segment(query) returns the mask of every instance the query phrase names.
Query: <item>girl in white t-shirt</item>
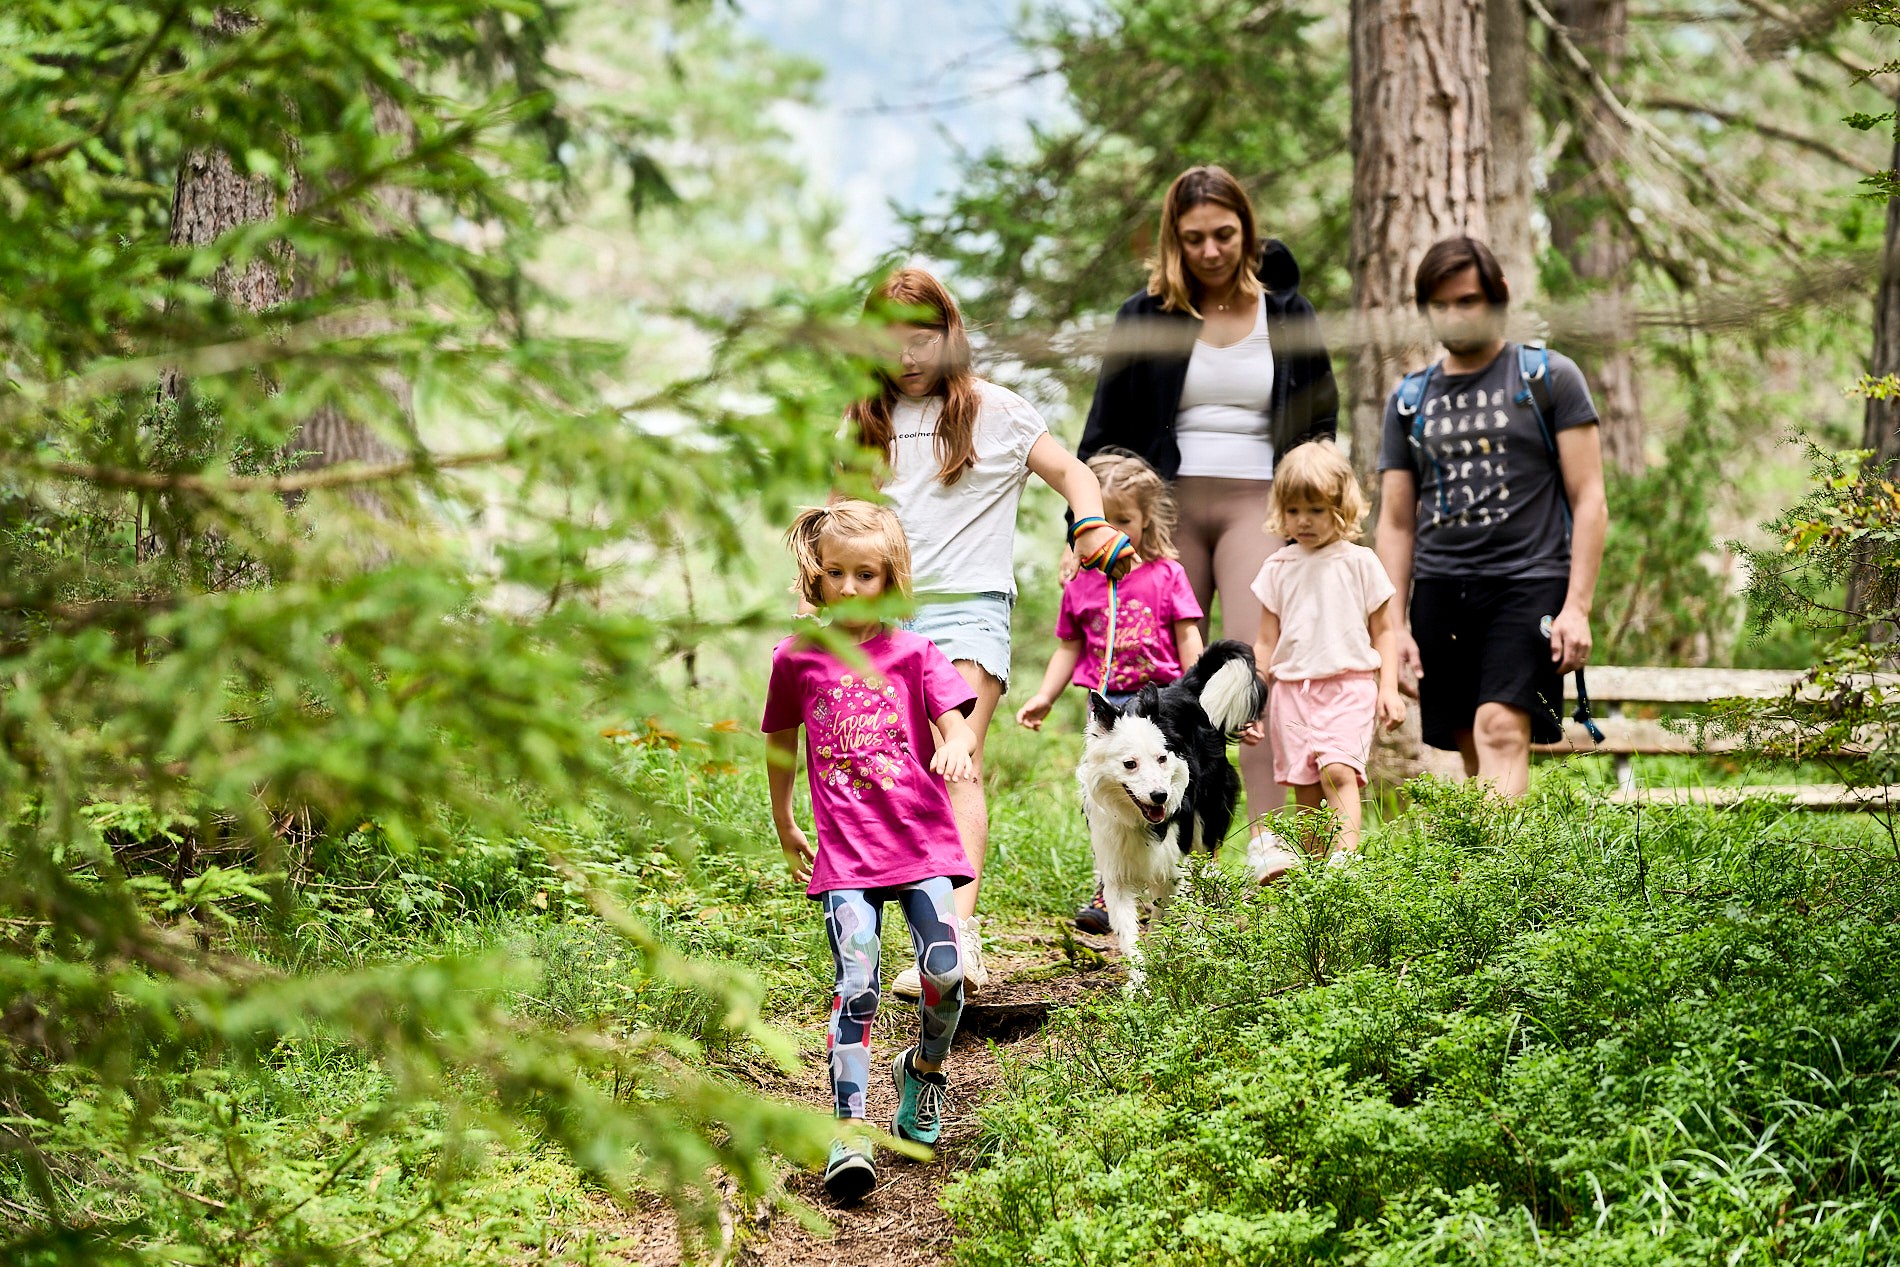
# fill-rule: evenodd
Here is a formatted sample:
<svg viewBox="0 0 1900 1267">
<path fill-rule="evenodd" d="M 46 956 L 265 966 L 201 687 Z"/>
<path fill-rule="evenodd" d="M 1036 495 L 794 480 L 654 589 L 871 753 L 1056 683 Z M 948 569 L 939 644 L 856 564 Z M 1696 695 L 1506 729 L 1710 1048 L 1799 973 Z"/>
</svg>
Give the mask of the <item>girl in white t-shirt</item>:
<svg viewBox="0 0 1900 1267">
<path fill-rule="evenodd" d="M 1095 475 L 1051 436 L 1036 410 L 1016 394 L 975 376 L 961 311 L 939 280 L 921 269 L 894 271 L 867 299 L 866 316 L 887 323 L 894 373 L 880 371 L 880 391 L 853 404 L 846 415 L 862 444 L 882 455 L 890 473 L 883 487 L 910 540 L 917 614 L 906 626 L 936 643 L 978 695 L 968 720 L 976 734 L 979 769 L 985 736 L 1009 678 L 1010 613 L 1014 602 L 1013 549 L 1018 504 L 1030 474 L 1042 479 L 1066 499 L 1081 528 L 1074 543 L 1081 558 L 1097 554 L 1121 535 L 1102 520 L 1102 498 Z M 953 809 L 976 880 L 955 892 L 965 955 L 965 991 L 980 990 L 987 981 L 975 911 L 987 846 L 988 818 L 981 780 L 950 785 Z M 922 986 L 914 968 L 899 974 L 891 989 L 901 997 L 918 998 Z"/>
<path fill-rule="evenodd" d="M 1272 695 L 1269 707 L 1275 780 L 1292 786 L 1300 807 L 1330 806 L 1339 822 L 1334 861 L 1354 856 L 1362 824 L 1361 793 L 1375 722 L 1394 729 L 1404 722 L 1405 704 L 1398 688 L 1395 633 L 1389 606 L 1395 590 L 1373 551 L 1356 543 L 1368 506 L 1349 464 L 1330 442 L 1301 444 L 1282 459 L 1273 482 L 1267 532 L 1293 541 L 1268 558 L 1251 587 L 1265 609 L 1254 654 Z M 1255 838 L 1249 851 L 1249 865 L 1264 884 L 1304 861 L 1269 831 Z M 1316 845 L 1309 834 L 1300 843 L 1310 853 Z"/>
</svg>

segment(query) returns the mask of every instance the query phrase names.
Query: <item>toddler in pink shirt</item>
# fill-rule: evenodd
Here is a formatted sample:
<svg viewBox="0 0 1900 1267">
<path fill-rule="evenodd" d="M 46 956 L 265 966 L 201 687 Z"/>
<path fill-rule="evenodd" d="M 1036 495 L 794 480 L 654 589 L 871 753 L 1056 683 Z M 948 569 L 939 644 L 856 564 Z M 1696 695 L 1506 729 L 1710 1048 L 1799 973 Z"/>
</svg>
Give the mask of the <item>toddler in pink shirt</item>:
<svg viewBox="0 0 1900 1267">
<path fill-rule="evenodd" d="M 1254 655 L 1269 685 L 1275 780 L 1292 786 L 1299 806 L 1316 810 L 1323 802 L 1338 818 L 1335 860 L 1351 857 L 1358 846 L 1362 822 L 1361 791 L 1375 723 L 1394 729 L 1403 722 L 1406 707 L 1397 685 L 1396 643 L 1389 605 L 1395 591 L 1373 551 L 1356 543 L 1368 507 L 1348 462 L 1329 442 L 1312 442 L 1288 452 L 1275 473 L 1267 531 L 1293 540 L 1266 560 L 1252 587 L 1264 610 Z M 1250 851 L 1250 864 L 1261 883 L 1269 882 L 1304 860 L 1269 833 L 1262 833 Z M 1310 853 L 1317 845 L 1308 831 L 1300 843 Z"/>
<path fill-rule="evenodd" d="M 1067 685 L 1099 691 L 1120 708 L 1144 686 L 1172 684 L 1200 657 L 1204 645 L 1198 622 L 1203 614 L 1172 540 L 1178 512 L 1166 483 L 1145 460 L 1124 450 L 1108 448 L 1087 462 L 1101 487 L 1104 518 L 1135 545 L 1138 563 L 1116 583 L 1112 614 L 1108 581 L 1100 571 L 1079 571 L 1064 587 L 1056 628 L 1058 643 L 1037 691 L 1016 714 L 1019 725 L 1038 730 Z M 1074 923 L 1084 931 L 1105 935 L 1110 928 L 1102 885 L 1098 880 L 1091 900 L 1077 911 Z M 1113 645 L 1108 645 L 1112 615 Z"/>
</svg>

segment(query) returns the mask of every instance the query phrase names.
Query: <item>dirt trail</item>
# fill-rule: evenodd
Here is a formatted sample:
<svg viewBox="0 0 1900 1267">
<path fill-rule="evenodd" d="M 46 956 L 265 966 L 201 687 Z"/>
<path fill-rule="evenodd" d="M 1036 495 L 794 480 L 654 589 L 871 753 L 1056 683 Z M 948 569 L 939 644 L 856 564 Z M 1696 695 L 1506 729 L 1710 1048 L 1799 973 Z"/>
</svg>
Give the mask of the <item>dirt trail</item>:
<svg viewBox="0 0 1900 1267">
<path fill-rule="evenodd" d="M 914 1163 L 880 1149 L 878 1185 L 861 1205 L 844 1211 L 831 1208 L 818 1175 L 788 1169 L 782 1180 L 785 1193 L 819 1212 L 831 1223 L 830 1231 L 809 1231 L 791 1211 L 763 1205 L 732 1230 L 735 1244 L 724 1261 L 756 1267 L 929 1267 L 950 1263 L 954 1225 L 939 1201 L 943 1187 L 976 1162 L 977 1109 L 1000 1083 L 1004 1058 L 1020 1059 L 1041 1049 L 1043 1020 L 1051 1008 L 1070 1004 L 1117 984 L 1120 975 L 1098 970 L 1064 971 L 1069 961 L 1057 937 L 1045 928 L 989 930 L 990 987 L 965 1009 L 949 1068 L 953 1079 L 946 1131 L 931 1163 Z M 684 1256 L 670 1210 L 654 1201 L 631 1217 L 622 1212 L 601 1221 L 600 1233 L 615 1243 L 606 1261 L 643 1267 L 675 1267 L 693 1260 Z M 915 1035 L 915 1010 L 887 996 L 876 1025 L 868 1116 L 887 1130 L 896 1105 L 888 1074 L 888 1060 Z M 824 1111 L 830 1107 L 822 1052 L 784 1086 L 786 1095 Z M 1074 934 L 1075 944 L 1100 953 L 1107 940 Z"/>
</svg>

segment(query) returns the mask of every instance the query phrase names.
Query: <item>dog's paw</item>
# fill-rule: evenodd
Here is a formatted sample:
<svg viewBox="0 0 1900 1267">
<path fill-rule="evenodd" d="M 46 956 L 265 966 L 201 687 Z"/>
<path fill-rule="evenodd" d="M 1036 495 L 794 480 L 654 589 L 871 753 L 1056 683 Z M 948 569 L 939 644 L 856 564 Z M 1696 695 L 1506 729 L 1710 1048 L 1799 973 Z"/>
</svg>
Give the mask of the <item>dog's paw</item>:
<svg viewBox="0 0 1900 1267">
<path fill-rule="evenodd" d="M 1131 996 L 1145 994 L 1147 977 L 1145 971 L 1137 965 L 1129 965 L 1126 982 L 1124 988 L 1125 993 Z"/>
</svg>

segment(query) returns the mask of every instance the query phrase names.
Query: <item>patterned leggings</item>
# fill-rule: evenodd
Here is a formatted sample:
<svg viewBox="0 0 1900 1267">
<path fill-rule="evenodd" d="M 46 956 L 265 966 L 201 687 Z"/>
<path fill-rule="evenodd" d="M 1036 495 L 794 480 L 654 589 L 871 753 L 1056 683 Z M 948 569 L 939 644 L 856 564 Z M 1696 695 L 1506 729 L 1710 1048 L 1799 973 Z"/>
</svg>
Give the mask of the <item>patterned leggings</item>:
<svg viewBox="0 0 1900 1267">
<path fill-rule="evenodd" d="M 831 890 L 821 894 L 837 981 L 828 1033 L 830 1076 L 837 1118 L 863 1118 L 870 1067 L 869 1039 L 879 1004 L 879 960 L 884 903 L 896 900 L 910 928 L 922 983 L 920 1057 L 933 1063 L 942 1061 L 948 1053 L 963 1006 L 963 967 L 950 879 L 933 877 L 908 885 L 867 890 Z"/>
</svg>

